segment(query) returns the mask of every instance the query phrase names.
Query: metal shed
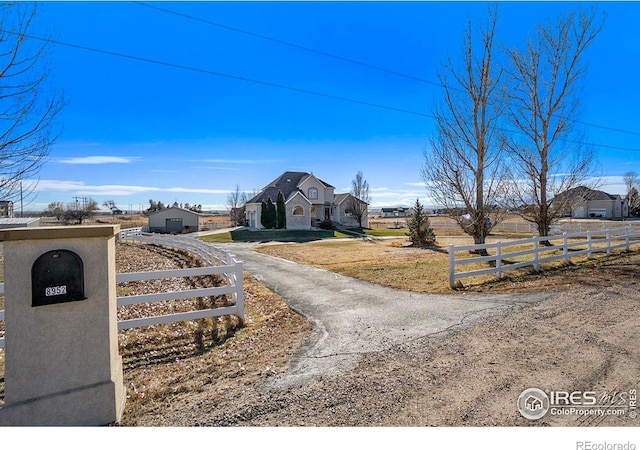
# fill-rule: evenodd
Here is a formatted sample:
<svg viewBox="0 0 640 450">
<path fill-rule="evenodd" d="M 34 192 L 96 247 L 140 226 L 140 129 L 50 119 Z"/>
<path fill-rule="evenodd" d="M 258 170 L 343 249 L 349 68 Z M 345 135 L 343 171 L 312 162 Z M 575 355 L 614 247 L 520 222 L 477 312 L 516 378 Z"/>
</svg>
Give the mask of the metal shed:
<svg viewBox="0 0 640 450">
<path fill-rule="evenodd" d="M 199 225 L 200 213 L 177 207 L 171 207 L 149 214 L 148 219 L 148 227 L 150 232 L 165 233 L 175 233 L 194 232 L 199 231 Z"/>
<path fill-rule="evenodd" d="M 41 224 L 41 218 L 0 218 L 0 228 L 12 228 L 35 227 L 39 227 Z"/>
</svg>

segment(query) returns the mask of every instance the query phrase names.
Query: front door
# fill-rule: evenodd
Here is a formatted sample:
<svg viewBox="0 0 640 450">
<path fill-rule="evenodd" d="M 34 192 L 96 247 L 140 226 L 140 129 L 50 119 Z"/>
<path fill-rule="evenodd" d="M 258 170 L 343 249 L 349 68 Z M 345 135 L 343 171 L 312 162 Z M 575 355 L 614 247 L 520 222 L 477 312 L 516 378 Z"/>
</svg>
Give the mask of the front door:
<svg viewBox="0 0 640 450">
<path fill-rule="evenodd" d="M 325 215 L 324 219 L 328 221 L 330 218 L 331 208 L 329 207 L 325 207 L 325 212 L 324 217 Z"/>
</svg>

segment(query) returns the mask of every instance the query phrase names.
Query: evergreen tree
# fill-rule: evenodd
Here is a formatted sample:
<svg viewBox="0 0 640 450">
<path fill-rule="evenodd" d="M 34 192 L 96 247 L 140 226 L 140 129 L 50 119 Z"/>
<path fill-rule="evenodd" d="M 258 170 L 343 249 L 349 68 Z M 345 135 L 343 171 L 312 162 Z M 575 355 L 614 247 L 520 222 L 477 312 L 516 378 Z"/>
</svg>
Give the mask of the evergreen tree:
<svg viewBox="0 0 640 450">
<path fill-rule="evenodd" d="M 409 233 L 407 234 L 414 245 L 421 246 L 431 246 L 435 244 L 436 238 L 432 228 L 431 229 L 428 217 L 424 212 L 423 207 L 418 198 L 416 199 L 413 216 L 411 218 L 408 223 Z"/>
<path fill-rule="evenodd" d="M 286 228 L 286 214 L 285 201 L 283 193 L 279 191 L 277 196 L 276 209 L 276 228 L 281 229 Z"/>
<path fill-rule="evenodd" d="M 270 197 L 268 197 L 266 205 L 267 211 L 267 226 L 266 228 L 272 229 L 276 227 L 276 208 Z"/>
<path fill-rule="evenodd" d="M 269 224 L 268 210 L 266 202 L 263 200 L 261 203 L 261 225 L 265 228 L 271 228 L 267 225 Z"/>
</svg>

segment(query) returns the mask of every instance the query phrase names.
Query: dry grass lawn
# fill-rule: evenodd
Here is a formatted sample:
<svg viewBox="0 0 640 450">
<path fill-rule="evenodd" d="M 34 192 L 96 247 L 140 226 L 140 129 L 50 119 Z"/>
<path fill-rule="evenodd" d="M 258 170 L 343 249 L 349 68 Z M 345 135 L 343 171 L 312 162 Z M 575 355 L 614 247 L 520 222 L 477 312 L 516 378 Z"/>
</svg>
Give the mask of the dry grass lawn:
<svg viewBox="0 0 640 450">
<path fill-rule="evenodd" d="M 355 240 L 341 240 L 296 244 L 271 244 L 258 247 L 256 251 L 331 271 L 347 276 L 395 288 L 427 293 L 453 293 L 449 286 L 448 245 L 469 245 L 473 242 L 464 237 L 439 237 L 436 247 L 423 249 L 403 246 L 404 239 Z M 541 279 L 543 273 L 535 274 L 530 267 L 503 273 L 502 281 L 497 282 L 495 275 L 482 275 L 462 279 L 459 290 L 505 289 L 516 282 Z M 585 256 L 572 257 L 567 268 L 561 260 L 544 263 L 540 266 L 541 272 L 565 271 L 568 277 L 576 267 L 584 265 L 585 270 L 598 264 L 624 257 L 624 252 L 614 251 L 611 256 L 595 252 L 591 261 Z M 490 262 L 478 262 L 456 267 L 456 272 L 470 271 L 490 268 Z M 508 248 L 509 253 L 530 249 L 532 245 L 519 245 Z M 456 253 L 456 258 L 473 258 L 478 257 L 467 252 Z M 531 258 L 519 256 L 510 259 L 511 264 Z M 502 237 L 490 237 L 486 242 L 507 241 Z M 561 254 L 561 250 L 553 250 L 544 255 Z M 640 245 L 635 245 L 631 250 L 638 250 Z M 491 249 L 488 254 L 495 255 L 495 250 Z M 577 247 L 573 250 L 580 250 L 586 247 Z M 556 245 L 560 242 L 551 242 Z"/>
</svg>

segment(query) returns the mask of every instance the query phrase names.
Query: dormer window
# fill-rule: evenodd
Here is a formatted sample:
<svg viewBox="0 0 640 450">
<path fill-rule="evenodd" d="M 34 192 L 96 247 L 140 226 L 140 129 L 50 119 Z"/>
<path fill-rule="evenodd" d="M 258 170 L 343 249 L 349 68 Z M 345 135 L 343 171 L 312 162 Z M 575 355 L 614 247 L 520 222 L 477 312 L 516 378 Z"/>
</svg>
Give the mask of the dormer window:
<svg viewBox="0 0 640 450">
<path fill-rule="evenodd" d="M 312 187 L 308 189 L 308 198 L 311 200 L 317 200 L 318 198 L 318 189 L 314 187 Z"/>
</svg>

